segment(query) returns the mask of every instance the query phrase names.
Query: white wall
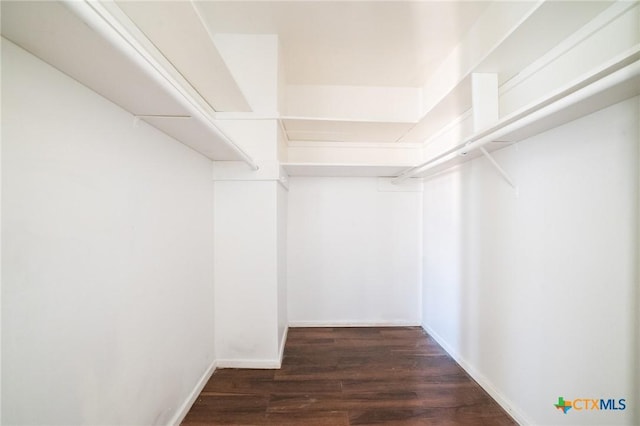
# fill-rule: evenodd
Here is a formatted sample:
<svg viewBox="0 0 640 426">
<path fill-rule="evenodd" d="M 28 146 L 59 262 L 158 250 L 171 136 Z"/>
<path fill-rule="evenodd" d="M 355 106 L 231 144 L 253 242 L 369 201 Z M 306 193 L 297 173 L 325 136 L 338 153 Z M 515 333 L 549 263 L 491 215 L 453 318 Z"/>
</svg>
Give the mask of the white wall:
<svg viewBox="0 0 640 426">
<path fill-rule="evenodd" d="M 637 316 L 638 154 L 638 101 L 637 97 L 494 153 L 496 158 L 514 179 L 519 191 L 511 189 L 483 158 L 425 181 L 424 190 L 423 325 L 496 397 L 513 408 L 517 419 L 529 424 L 632 424 L 632 412 L 640 396 L 634 393 L 633 384 L 637 358 Z M 576 398 L 627 398 L 626 411 L 576 412 L 563 413 L 552 407 L 560 395 L 569 400 Z"/>
<path fill-rule="evenodd" d="M 284 113 L 289 116 L 336 118 L 360 120 L 376 120 L 393 122 L 416 121 L 420 118 L 422 89 L 412 87 L 384 87 L 362 86 L 332 86 L 310 85 L 287 85 L 285 95 L 286 104 Z"/>
<path fill-rule="evenodd" d="M 295 177 L 290 180 L 288 220 L 288 296 L 289 320 L 291 325 L 364 324 L 420 324 L 420 290 L 421 192 L 401 192 L 385 179 L 369 178 L 309 178 Z"/>
<path fill-rule="evenodd" d="M 213 295 L 213 205 L 210 161 L 145 124 L 135 127 L 132 116 L 4 39 L 2 43 L 2 285 L 2 424 L 169 424 L 214 360 L 212 299 Z"/>
<path fill-rule="evenodd" d="M 218 365 L 226 367 L 275 368 L 279 367 L 278 326 L 278 233 L 277 197 L 278 183 L 274 181 L 215 181 L 215 291 L 216 341 Z"/>
<path fill-rule="evenodd" d="M 278 112 L 279 105 L 278 98 L 279 86 L 279 40 L 276 34 L 228 34 L 218 33 L 213 38 L 214 43 L 249 104 L 253 112 L 264 114 L 274 114 Z M 207 8 L 206 2 L 199 4 L 199 8 Z"/>
</svg>

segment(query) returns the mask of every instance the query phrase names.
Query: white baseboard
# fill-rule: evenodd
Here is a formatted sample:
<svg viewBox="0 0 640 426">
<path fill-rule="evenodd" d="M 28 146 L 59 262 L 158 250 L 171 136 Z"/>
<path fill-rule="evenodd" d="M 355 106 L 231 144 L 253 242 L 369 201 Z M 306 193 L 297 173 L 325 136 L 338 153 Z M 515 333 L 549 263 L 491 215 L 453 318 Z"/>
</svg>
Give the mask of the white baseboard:
<svg viewBox="0 0 640 426">
<path fill-rule="evenodd" d="M 280 364 L 278 367 L 279 369 L 282 365 L 283 358 L 284 354 L 284 351 L 288 335 L 288 332 L 289 326 L 287 326 L 284 331 L 283 337 L 281 343 L 280 341 L 279 358 Z"/>
<path fill-rule="evenodd" d="M 412 322 L 410 321 L 399 320 L 395 321 L 291 321 L 288 326 L 294 328 L 303 327 L 388 327 L 411 326 L 420 326 L 420 323 Z"/>
<path fill-rule="evenodd" d="M 241 368 L 264 369 L 277 369 L 281 367 L 288 333 L 288 326 L 284 332 L 283 338 L 279 348 L 279 360 L 254 360 L 230 359 L 214 360 L 201 377 L 187 398 L 177 411 L 168 424 L 174 426 L 179 426 L 186 416 L 207 383 L 217 368 Z"/>
<path fill-rule="evenodd" d="M 169 422 L 169 425 L 174 426 L 179 426 L 182 422 L 195 402 L 202 390 L 213 374 L 217 366 L 217 362 L 215 359 L 204 373 L 196 384 L 194 388 Z"/>
<path fill-rule="evenodd" d="M 484 375 L 479 372 L 445 341 L 441 336 L 428 326 L 422 325 L 422 327 L 448 354 L 475 380 L 499 405 L 513 417 L 513 419 L 521 425 L 526 425 L 533 424 L 531 420 L 527 418 L 524 414 L 514 407 L 514 404 L 493 386 L 493 385 Z"/>
<path fill-rule="evenodd" d="M 281 365 L 280 360 L 276 359 L 271 360 L 267 359 L 218 359 L 217 362 L 217 368 L 233 368 L 256 369 L 279 369 Z"/>
<path fill-rule="evenodd" d="M 277 369 L 281 368 L 284 352 L 284 350 L 288 334 L 288 327 L 285 328 L 283 337 L 279 349 L 279 354 L 277 359 L 217 359 L 217 368 L 234 368 L 257 369 Z"/>
</svg>

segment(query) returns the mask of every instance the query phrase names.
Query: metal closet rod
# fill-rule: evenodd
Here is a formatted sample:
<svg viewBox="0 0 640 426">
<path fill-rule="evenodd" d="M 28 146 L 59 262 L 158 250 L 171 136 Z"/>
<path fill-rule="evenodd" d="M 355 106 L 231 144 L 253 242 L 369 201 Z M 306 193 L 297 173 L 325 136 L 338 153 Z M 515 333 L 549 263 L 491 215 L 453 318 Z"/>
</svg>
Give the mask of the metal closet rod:
<svg viewBox="0 0 640 426">
<path fill-rule="evenodd" d="M 513 116 L 505 118 L 494 126 L 467 139 L 453 147 L 420 164 L 406 170 L 392 180 L 392 183 L 398 184 L 412 177 L 425 172 L 445 162 L 444 158 L 455 152 L 461 151 L 465 154 L 470 151 L 484 147 L 488 143 L 498 140 L 509 133 L 515 131 L 558 112 L 570 106 L 624 82 L 640 75 L 640 64 L 637 53 L 625 57 L 583 81 L 548 98 L 544 101 Z M 636 60 L 630 64 L 630 60 Z"/>
<path fill-rule="evenodd" d="M 210 116 L 169 74 L 112 15 L 97 2 L 92 1 L 62 0 L 66 6 L 96 32 L 101 35 L 112 45 L 144 70 L 157 83 L 173 95 L 175 99 L 197 119 L 204 123 L 211 131 L 241 157 L 243 162 L 249 165 L 252 170 L 258 170 L 258 166 L 252 158 L 218 127 Z"/>
</svg>

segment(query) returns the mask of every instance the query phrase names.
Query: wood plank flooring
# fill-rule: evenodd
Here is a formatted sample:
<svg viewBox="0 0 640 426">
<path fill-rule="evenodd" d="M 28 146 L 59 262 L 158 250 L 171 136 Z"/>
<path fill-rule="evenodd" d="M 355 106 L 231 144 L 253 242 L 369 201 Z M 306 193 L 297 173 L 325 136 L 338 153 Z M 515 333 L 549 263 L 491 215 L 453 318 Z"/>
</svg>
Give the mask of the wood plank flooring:
<svg viewBox="0 0 640 426">
<path fill-rule="evenodd" d="M 378 328 L 289 328 L 282 368 L 278 370 L 250 370 L 228 369 L 216 370 L 184 420 L 183 425 L 325 425 L 330 426 L 353 425 L 517 425 L 500 406 L 430 337 L 419 327 L 386 327 Z"/>
</svg>

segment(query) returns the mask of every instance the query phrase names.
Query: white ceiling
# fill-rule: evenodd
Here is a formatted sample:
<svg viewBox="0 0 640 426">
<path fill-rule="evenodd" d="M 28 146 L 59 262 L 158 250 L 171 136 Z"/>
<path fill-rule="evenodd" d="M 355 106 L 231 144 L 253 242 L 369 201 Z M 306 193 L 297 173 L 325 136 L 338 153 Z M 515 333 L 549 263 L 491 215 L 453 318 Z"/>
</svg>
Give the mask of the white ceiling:
<svg viewBox="0 0 640 426">
<path fill-rule="evenodd" d="M 314 85 L 378 86 L 419 87 L 461 40 L 490 3 L 483 1 L 432 1 L 426 2 L 408 1 L 257 1 L 204 1 L 194 2 L 212 33 L 278 34 L 283 51 L 287 82 L 291 84 Z"/>
</svg>

